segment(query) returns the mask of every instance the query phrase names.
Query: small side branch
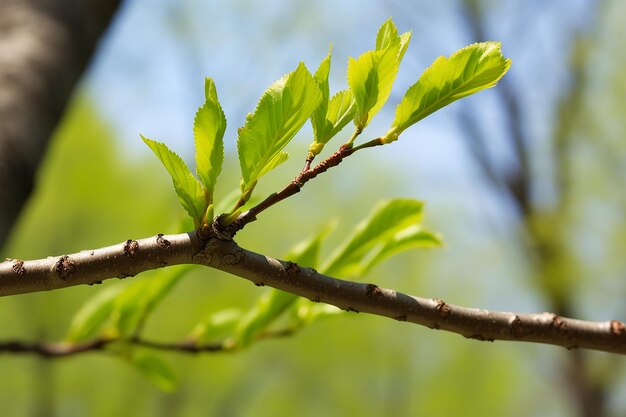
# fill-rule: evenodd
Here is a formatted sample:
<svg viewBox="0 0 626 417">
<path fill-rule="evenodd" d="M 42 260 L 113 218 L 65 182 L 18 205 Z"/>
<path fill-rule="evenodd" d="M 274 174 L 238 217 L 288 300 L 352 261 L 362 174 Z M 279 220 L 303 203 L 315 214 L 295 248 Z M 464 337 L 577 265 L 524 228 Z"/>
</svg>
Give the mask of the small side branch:
<svg viewBox="0 0 626 417">
<path fill-rule="evenodd" d="M 194 232 L 184 234 L 154 237 L 135 241 L 131 240 L 106 248 L 32 261 L 8 260 L 0 264 L 0 296 L 56 289 L 76 285 L 97 283 L 112 277 L 124 278 L 140 272 L 176 264 L 199 264 L 231 273 L 259 285 L 266 285 L 313 300 L 334 305 L 347 311 L 368 313 L 422 325 L 434 329 L 446 330 L 472 339 L 486 341 L 504 340 L 543 343 L 571 348 L 585 348 L 621 354 L 626 354 L 626 326 L 620 321 L 593 322 L 563 317 L 550 313 L 528 314 L 491 311 L 452 305 L 441 300 L 416 297 L 373 285 L 342 280 L 321 274 L 314 270 L 276 259 L 241 248 L 232 240 L 223 240 L 213 237 L 202 239 Z"/>
<path fill-rule="evenodd" d="M 271 194 L 258 204 L 242 214 L 232 223 L 226 227 L 226 235 L 232 237 L 249 223 L 256 220 L 257 215 L 281 201 L 298 193 L 305 184 L 310 180 L 325 172 L 329 169 L 340 164 L 343 160 L 361 148 L 354 148 L 350 145 L 342 145 L 338 150 L 326 159 L 312 168 L 310 165 L 311 161 L 307 160 L 304 168 L 297 177 L 282 190 L 280 192 Z M 219 229 L 219 225 L 213 225 Z"/>
</svg>

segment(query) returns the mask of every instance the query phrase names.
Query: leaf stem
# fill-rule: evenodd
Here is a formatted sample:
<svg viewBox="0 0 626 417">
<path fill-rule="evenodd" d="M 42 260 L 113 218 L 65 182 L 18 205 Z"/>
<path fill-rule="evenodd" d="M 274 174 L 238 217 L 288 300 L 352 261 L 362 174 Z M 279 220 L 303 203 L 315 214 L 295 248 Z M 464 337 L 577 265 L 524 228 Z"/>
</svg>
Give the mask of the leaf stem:
<svg viewBox="0 0 626 417">
<path fill-rule="evenodd" d="M 305 183 L 331 168 L 341 163 L 343 159 L 349 156 L 356 151 L 350 145 L 344 144 L 334 153 L 314 167 L 310 168 L 310 162 L 305 164 L 304 169 L 280 192 L 271 194 L 258 204 L 245 212 L 240 214 L 238 218 L 228 225 L 216 224 L 216 228 L 221 228 L 225 235 L 233 237 L 238 231 L 242 229 L 249 223 L 256 220 L 256 216 L 268 208 L 289 197 L 298 193 Z"/>
<path fill-rule="evenodd" d="M 344 146 L 348 145 L 346 146 L 352 147 L 352 145 L 356 138 L 362 133 L 363 129 L 359 127 L 357 127 L 354 132 L 350 139 L 346 143 Z"/>
<path fill-rule="evenodd" d="M 219 223 L 214 223 L 214 227 L 222 231 L 224 236 L 234 237 L 237 232 L 242 229 L 249 223 L 255 221 L 257 215 L 281 201 L 298 193 L 305 183 L 331 168 L 338 165 L 347 157 L 360 150 L 386 144 L 381 136 L 353 148 L 352 141 L 363 131 L 357 128 L 349 141 L 341 146 L 338 150 L 323 161 L 311 168 L 312 158 L 307 158 L 304 166 L 301 172 L 283 190 L 271 194 L 258 204 L 234 218 L 232 211 L 226 219 L 222 216 L 218 217 Z"/>
<path fill-rule="evenodd" d="M 385 144 L 382 137 L 377 138 L 369 141 L 353 148 L 353 152 L 355 152 L 359 150 L 383 145 Z"/>
</svg>

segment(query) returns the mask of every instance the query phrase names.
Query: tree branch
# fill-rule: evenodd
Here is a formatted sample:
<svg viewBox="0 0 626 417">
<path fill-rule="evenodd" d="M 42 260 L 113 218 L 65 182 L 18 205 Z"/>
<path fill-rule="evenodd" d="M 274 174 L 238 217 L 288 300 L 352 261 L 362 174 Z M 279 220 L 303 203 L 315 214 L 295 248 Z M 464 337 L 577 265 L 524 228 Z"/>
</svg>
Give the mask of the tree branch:
<svg viewBox="0 0 626 417">
<path fill-rule="evenodd" d="M 0 264 L 0 296 L 56 289 L 83 284 L 91 285 L 112 277 L 125 278 L 144 271 L 177 264 L 195 264 L 207 266 L 239 276 L 259 285 L 266 285 L 319 302 L 331 304 L 348 311 L 369 313 L 460 334 L 468 338 L 485 341 L 504 340 L 552 344 L 570 348 L 584 348 L 622 354 L 626 354 L 626 326 L 620 321 L 593 322 L 561 317 L 552 313 L 528 314 L 501 312 L 455 306 L 438 299 L 429 299 L 412 296 L 373 285 L 342 280 L 321 274 L 310 268 L 301 267 L 291 262 L 282 261 L 241 248 L 233 240 L 201 239 L 195 231 L 183 234 L 153 237 L 139 240 L 130 240 L 113 246 L 66 255 L 30 261 L 8 260 Z"/>
</svg>

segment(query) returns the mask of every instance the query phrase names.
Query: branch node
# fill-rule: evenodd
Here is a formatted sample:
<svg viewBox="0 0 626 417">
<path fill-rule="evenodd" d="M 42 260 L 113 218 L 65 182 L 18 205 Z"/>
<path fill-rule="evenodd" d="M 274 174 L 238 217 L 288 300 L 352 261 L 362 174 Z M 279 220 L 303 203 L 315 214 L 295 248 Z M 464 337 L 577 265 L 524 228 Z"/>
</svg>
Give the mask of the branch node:
<svg viewBox="0 0 626 417">
<path fill-rule="evenodd" d="M 26 270 L 24 266 L 24 261 L 15 259 L 12 259 L 13 263 L 12 268 L 13 272 L 19 276 L 23 276 L 26 272 Z"/>
<path fill-rule="evenodd" d="M 67 255 L 62 255 L 59 259 L 54 265 L 54 269 L 61 279 L 65 281 L 74 273 L 76 269 L 75 264 Z"/>
<path fill-rule="evenodd" d="M 438 312 L 440 317 L 445 320 L 447 318 L 448 318 L 452 311 L 452 308 L 446 303 L 443 300 L 439 299 L 434 299 L 434 300 L 437 304 L 435 308 Z"/>
<path fill-rule="evenodd" d="M 301 270 L 299 265 L 296 263 L 289 261 L 287 261 L 285 267 L 285 272 L 290 275 L 298 274 Z"/>
<path fill-rule="evenodd" d="M 125 243 L 123 247 L 123 252 L 126 257 L 128 257 L 133 258 L 139 250 L 139 245 L 137 241 L 135 240 L 130 239 L 125 242 Z"/>
<path fill-rule="evenodd" d="M 374 284 L 369 283 L 371 284 L 366 284 L 366 295 L 369 296 L 379 297 L 383 295 L 381 288 Z"/>
<path fill-rule="evenodd" d="M 617 320 L 611 320 L 610 323 L 610 330 L 612 334 L 618 336 L 622 336 L 626 334 L 626 328 L 625 324 Z"/>
<path fill-rule="evenodd" d="M 529 335 L 532 332 L 524 324 L 518 315 L 515 315 L 510 321 L 510 329 L 512 336 L 517 339 L 521 339 Z"/>
<path fill-rule="evenodd" d="M 571 334 L 570 330 L 565 321 L 562 317 L 556 314 L 552 314 L 552 321 L 551 325 L 556 328 L 560 330 L 568 339 L 571 338 Z M 568 350 L 569 349 L 577 348 L 577 346 L 571 346 L 573 347 L 566 346 Z"/>
<path fill-rule="evenodd" d="M 171 250 L 171 242 L 163 237 L 165 235 L 161 234 L 158 234 L 156 240 L 157 244 L 161 247 L 169 250 L 170 248 Z"/>
</svg>

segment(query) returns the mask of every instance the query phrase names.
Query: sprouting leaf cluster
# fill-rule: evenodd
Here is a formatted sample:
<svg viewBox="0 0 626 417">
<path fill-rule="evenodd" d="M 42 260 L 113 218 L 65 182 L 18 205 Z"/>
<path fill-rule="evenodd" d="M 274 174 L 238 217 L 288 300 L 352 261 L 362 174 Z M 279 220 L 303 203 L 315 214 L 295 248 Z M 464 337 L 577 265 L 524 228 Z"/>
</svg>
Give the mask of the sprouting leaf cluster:
<svg viewBox="0 0 626 417">
<path fill-rule="evenodd" d="M 260 178 L 286 161 L 289 155 L 283 150 L 307 121 L 311 121 L 313 137 L 306 159 L 309 164 L 336 135 L 352 121 L 356 129 L 344 147 L 350 147 L 388 100 L 402 60 L 406 53 L 411 39 L 411 32 L 400 34 L 392 20 L 388 19 L 380 28 L 376 37 L 374 49 L 364 52 L 357 58 L 350 58 L 347 67 L 348 88 L 331 95 L 329 87 L 329 77 L 332 58 L 332 47 L 313 75 L 302 62 L 295 69 L 272 84 L 262 95 L 254 111 L 247 116 L 244 126 L 238 129 L 237 147 L 241 173 L 239 198 L 229 212 L 219 215 L 220 225 L 225 226 L 235 221 L 250 198 Z M 500 42 L 483 42 L 466 46 L 448 57 L 439 57 L 406 92 L 396 109 L 395 117 L 387 133 L 361 146 L 368 147 L 386 144 L 397 140 L 406 129 L 441 108 L 459 99 L 495 85 L 510 67 L 510 60 L 502 56 Z M 169 172 L 181 204 L 198 227 L 205 226 L 214 221 L 214 191 L 224 158 L 224 135 L 226 128 L 226 119 L 219 102 L 214 82 L 208 77 L 205 82 L 205 102 L 198 110 L 194 123 L 197 177 L 192 174 L 180 157 L 161 143 L 143 138 Z"/>
<path fill-rule="evenodd" d="M 388 18 L 378 31 L 374 48 L 347 62 L 347 89 L 331 94 L 329 80 L 332 57 L 332 47 L 313 75 L 302 62 L 295 69 L 272 84 L 262 95 L 254 111 L 247 116 L 244 126 L 238 129 L 237 150 L 241 171 L 240 189 L 218 202 L 213 200 L 224 157 L 224 137 L 227 122 L 212 79 L 205 79 L 205 101 L 196 113 L 194 124 L 196 175 L 192 173 L 182 159 L 164 144 L 142 137 L 168 171 L 181 204 L 198 229 L 212 226 L 226 227 L 245 215 L 242 208 L 253 204 L 252 195 L 259 180 L 266 174 L 286 161 L 288 156 L 284 149 L 309 119 L 312 127 L 312 138 L 301 174 L 318 173 L 311 164 L 331 139 L 352 122 L 355 129 L 349 140 L 338 148 L 344 158 L 361 149 L 388 144 L 397 140 L 405 130 L 439 109 L 459 99 L 495 85 L 510 67 L 510 60 L 503 57 L 498 41 L 471 44 L 448 57 L 439 57 L 406 92 L 396 109 L 395 117 L 386 134 L 359 145 L 354 143 L 388 100 L 402 60 L 406 53 L 411 39 L 411 32 L 399 33 L 392 20 Z M 385 259 L 408 249 L 440 246 L 441 237 L 423 227 L 423 202 L 409 199 L 395 199 L 382 202 L 333 250 L 322 256 L 326 238 L 335 228 L 331 223 L 309 239 L 295 246 L 287 255 L 287 259 L 329 275 L 359 279 Z M 187 268 L 163 270 L 153 279 L 134 282 L 130 285 L 110 287 L 98 294 L 75 316 L 67 336 L 68 341 L 111 340 L 117 342 L 108 348 L 127 359 L 158 387 L 167 390 L 175 388 L 177 379 L 163 359 L 133 347 L 131 342 L 139 337 L 151 312 L 184 275 Z M 313 302 L 285 292 L 272 289 L 265 292 L 253 306 L 247 309 L 232 308 L 210 313 L 193 327 L 183 343 L 187 346 L 214 345 L 223 350 L 241 349 L 262 338 L 290 333 L 320 318 L 341 312 L 334 307 Z"/>
</svg>

